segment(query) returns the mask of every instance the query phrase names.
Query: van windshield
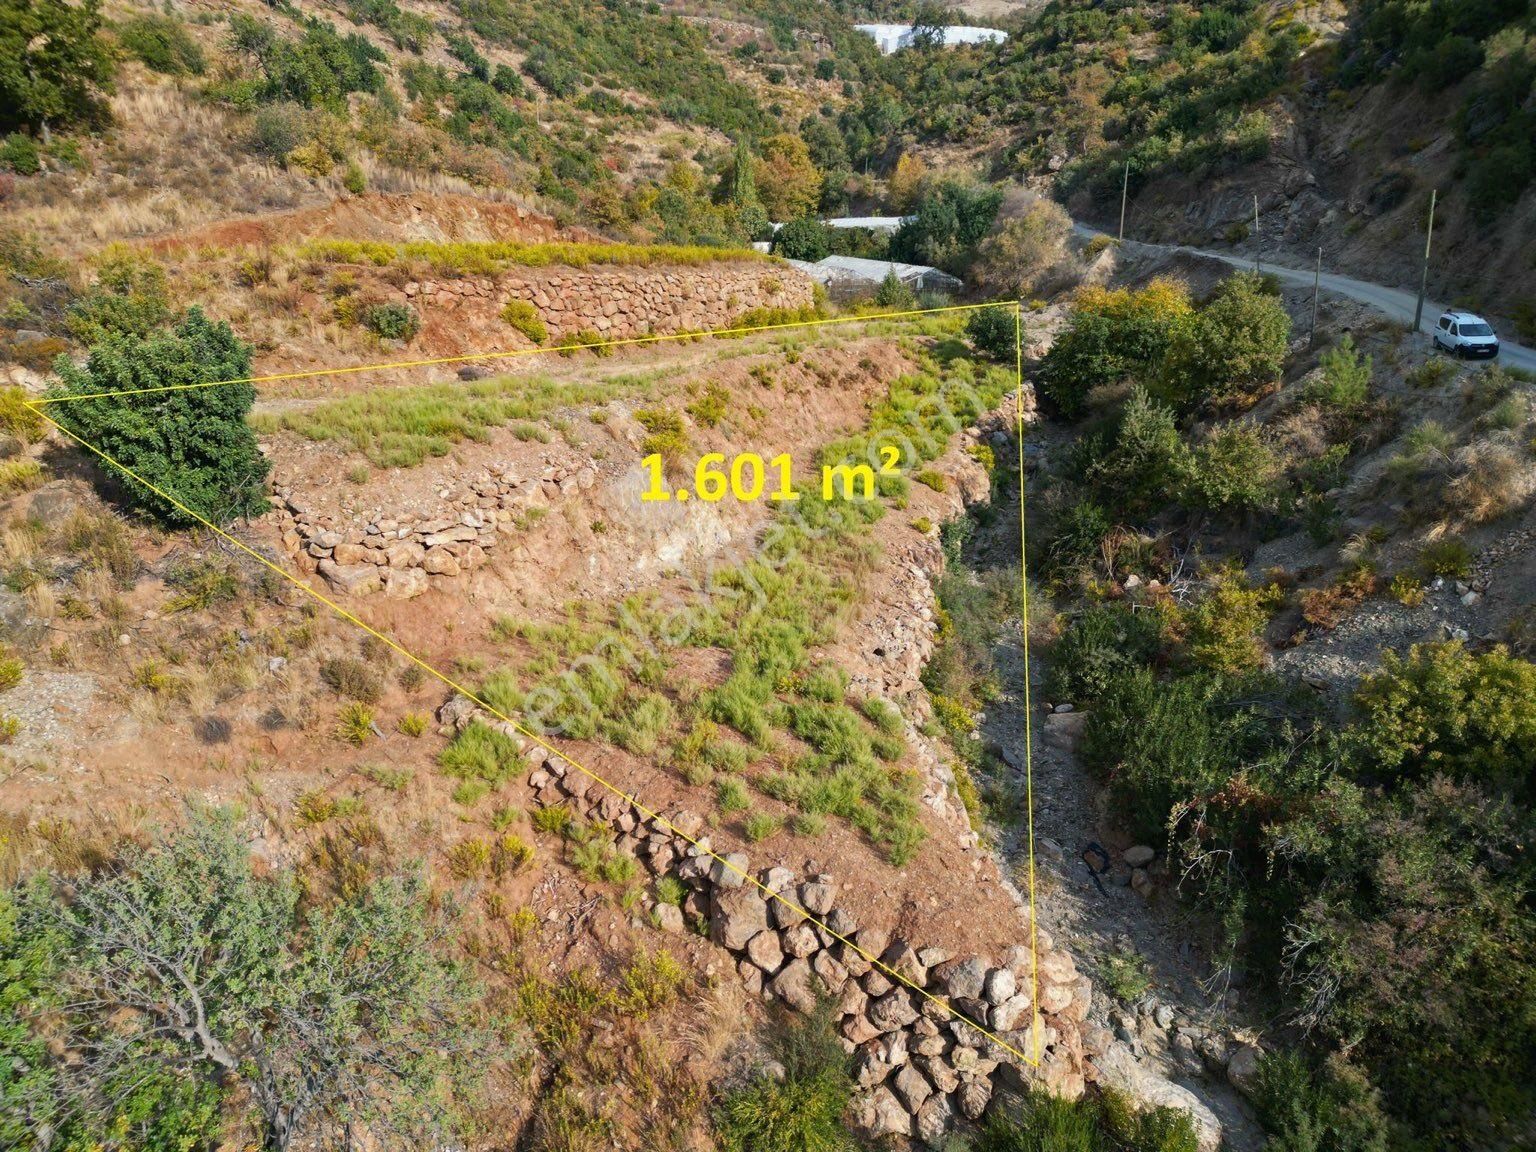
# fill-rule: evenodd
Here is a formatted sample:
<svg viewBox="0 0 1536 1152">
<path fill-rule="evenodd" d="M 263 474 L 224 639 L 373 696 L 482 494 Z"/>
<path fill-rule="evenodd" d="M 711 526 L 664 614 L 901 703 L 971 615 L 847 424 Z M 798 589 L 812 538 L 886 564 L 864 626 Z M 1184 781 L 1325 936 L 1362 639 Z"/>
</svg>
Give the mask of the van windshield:
<svg viewBox="0 0 1536 1152">
<path fill-rule="evenodd" d="M 1494 335 L 1491 327 L 1485 323 L 1477 322 L 1465 322 L 1460 325 L 1459 333 L 1464 336 L 1484 337 Z"/>
</svg>

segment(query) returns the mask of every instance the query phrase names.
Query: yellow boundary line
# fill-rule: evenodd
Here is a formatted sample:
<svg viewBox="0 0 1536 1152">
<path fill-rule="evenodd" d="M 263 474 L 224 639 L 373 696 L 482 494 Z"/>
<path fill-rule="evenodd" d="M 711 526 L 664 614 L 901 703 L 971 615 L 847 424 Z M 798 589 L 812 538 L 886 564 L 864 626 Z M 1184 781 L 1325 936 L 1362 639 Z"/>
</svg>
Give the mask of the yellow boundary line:
<svg viewBox="0 0 1536 1152">
<path fill-rule="evenodd" d="M 78 436 L 43 411 L 43 405 L 89 399 L 177 391 L 241 383 L 257 383 L 544 353 L 544 348 L 479 356 L 466 356 L 183 385 L 28 400 L 26 406 L 57 431 L 288 582 L 511 727 L 513 731 L 580 772 L 648 818 L 760 891 L 766 899 L 778 901 L 902 986 L 939 1007 L 1030 1067 L 1040 1066 L 1044 1040 L 1033 1022 L 1039 1015 L 1039 965 L 1034 866 L 1027 576 L 1021 566 L 1026 737 L 1025 742 L 1029 848 L 1029 902 L 1031 925 L 1031 1032 L 1035 1054 L 1033 1059 L 952 1005 L 946 997 L 934 995 L 827 925 L 792 900 L 775 891 L 601 776 L 480 698 L 475 693 L 302 580 L 270 560 L 101 449 Z M 1016 300 L 746 328 L 652 337 L 582 346 L 588 348 L 651 343 L 659 341 L 788 329 L 1005 307 L 1014 308 L 1016 345 L 1016 417 L 1018 424 L 1021 533 L 1021 562 L 1023 558 L 1024 453 L 1023 449 L 1022 304 Z"/>
</svg>

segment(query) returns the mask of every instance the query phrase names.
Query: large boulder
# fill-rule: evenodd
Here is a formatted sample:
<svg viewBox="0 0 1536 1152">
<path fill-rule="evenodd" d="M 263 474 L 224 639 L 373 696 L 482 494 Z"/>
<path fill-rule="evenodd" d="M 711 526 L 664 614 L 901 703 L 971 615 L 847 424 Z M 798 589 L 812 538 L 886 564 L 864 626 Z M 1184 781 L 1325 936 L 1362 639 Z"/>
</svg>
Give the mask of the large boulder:
<svg viewBox="0 0 1536 1152">
<path fill-rule="evenodd" d="M 1222 1147 L 1222 1126 L 1215 1114 L 1190 1091 L 1155 1074 L 1138 1062 L 1124 1044 L 1113 1043 L 1095 1061 L 1100 1083 L 1122 1093 L 1143 1107 L 1173 1107 L 1189 1112 L 1195 1124 L 1201 1152 L 1215 1152 Z"/>
<path fill-rule="evenodd" d="M 768 930 L 768 916 L 766 903 L 754 889 L 738 888 L 718 889 L 714 896 L 711 923 L 711 938 L 715 943 L 734 951 L 743 951 L 756 934 Z"/>
</svg>

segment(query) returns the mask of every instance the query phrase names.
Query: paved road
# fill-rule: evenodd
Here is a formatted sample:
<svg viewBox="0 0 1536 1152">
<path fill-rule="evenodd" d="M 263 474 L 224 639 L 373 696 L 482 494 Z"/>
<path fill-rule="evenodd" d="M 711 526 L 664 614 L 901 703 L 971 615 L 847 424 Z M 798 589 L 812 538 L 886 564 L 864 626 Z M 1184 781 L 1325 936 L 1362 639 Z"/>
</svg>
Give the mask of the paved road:
<svg viewBox="0 0 1536 1152">
<path fill-rule="evenodd" d="M 1407 325 L 1411 323 L 1416 301 L 1415 293 L 1383 286 L 1324 271 L 1321 277 L 1321 287 L 1325 290 L 1373 307 L 1391 319 Z M 1123 243 L 1126 252 L 1172 253 L 1181 252 L 1217 260 L 1241 268 L 1252 268 L 1252 257 L 1241 257 L 1228 253 L 1177 246 L 1151 244 L 1127 240 Z M 1508 341 L 1501 332 L 1501 350 L 1498 362 L 1508 367 L 1536 373 L 1536 350 Z M 1314 270 L 1278 265 L 1266 260 L 1262 264 L 1263 270 L 1289 285 L 1311 288 L 1314 280 Z M 1442 304 L 1425 300 L 1422 330 L 1427 334 L 1444 308 Z M 1083 224 L 1075 224 L 1074 231 L 1085 237 L 1108 235 Z"/>
</svg>

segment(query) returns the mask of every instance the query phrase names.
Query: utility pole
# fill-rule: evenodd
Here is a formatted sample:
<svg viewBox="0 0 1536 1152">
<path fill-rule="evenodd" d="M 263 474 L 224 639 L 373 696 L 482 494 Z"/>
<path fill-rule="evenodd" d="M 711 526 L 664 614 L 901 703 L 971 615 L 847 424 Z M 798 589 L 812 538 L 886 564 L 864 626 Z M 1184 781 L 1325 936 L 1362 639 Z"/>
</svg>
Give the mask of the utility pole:
<svg viewBox="0 0 1536 1152">
<path fill-rule="evenodd" d="M 1420 288 L 1417 299 L 1412 330 L 1415 334 L 1420 330 L 1430 264 L 1434 218 L 1437 199 L 1437 190 L 1433 188 L 1426 233 L 1426 240 Z"/>
<path fill-rule="evenodd" d="M 1122 189 L 1122 200 L 1119 227 L 1118 240 L 1123 243 L 1124 238 L 1128 193 L 1129 162 L 1127 158 L 1124 165 Z"/>
<path fill-rule="evenodd" d="M 1259 202 L 1256 192 L 1253 197 L 1254 205 L 1254 220 L 1253 233 L 1255 245 L 1255 275 L 1261 275 L 1261 254 L 1259 234 Z"/>
<path fill-rule="evenodd" d="M 1320 287 L 1320 278 L 1323 249 L 1319 245 L 1314 280 L 1314 295 L 1312 305 L 1311 323 L 1309 331 L 1309 349 L 1315 345 Z"/>
</svg>

